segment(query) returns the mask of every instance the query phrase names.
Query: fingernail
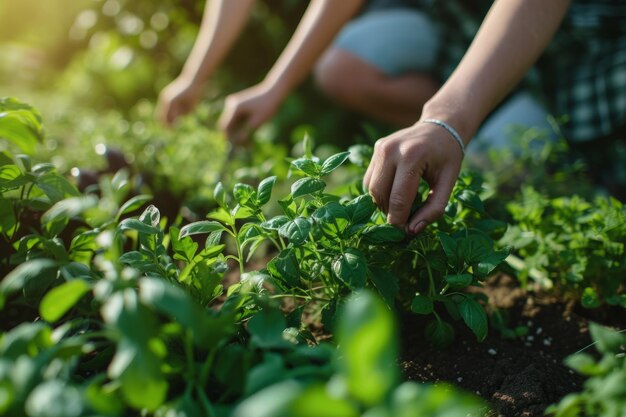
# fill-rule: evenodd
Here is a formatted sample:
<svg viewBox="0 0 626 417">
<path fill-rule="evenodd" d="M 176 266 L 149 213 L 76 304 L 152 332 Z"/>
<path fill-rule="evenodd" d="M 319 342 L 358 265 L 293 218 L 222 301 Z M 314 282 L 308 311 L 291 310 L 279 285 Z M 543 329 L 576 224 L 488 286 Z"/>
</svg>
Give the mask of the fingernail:
<svg viewBox="0 0 626 417">
<path fill-rule="evenodd" d="M 427 224 L 425 221 L 421 221 L 416 224 L 416 225 L 412 227 L 412 231 L 414 234 L 418 234 L 420 233 L 426 228 Z"/>
</svg>

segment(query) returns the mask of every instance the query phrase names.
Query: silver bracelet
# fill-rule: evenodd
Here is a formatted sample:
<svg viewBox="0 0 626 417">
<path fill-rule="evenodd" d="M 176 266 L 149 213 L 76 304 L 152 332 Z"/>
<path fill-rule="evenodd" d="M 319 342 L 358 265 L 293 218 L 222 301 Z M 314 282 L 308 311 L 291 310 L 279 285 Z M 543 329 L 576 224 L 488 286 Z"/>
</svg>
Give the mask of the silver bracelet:
<svg viewBox="0 0 626 417">
<path fill-rule="evenodd" d="M 442 127 L 448 131 L 455 140 L 456 140 L 460 147 L 463 154 L 464 156 L 465 154 L 465 146 L 460 136 L 453 127 L 452 127 L 448 124 L 440 120 L 436 119 L 425 119 L 421 122 L 426 123 L 430 123 L 435 124 Z"/>
</svg>

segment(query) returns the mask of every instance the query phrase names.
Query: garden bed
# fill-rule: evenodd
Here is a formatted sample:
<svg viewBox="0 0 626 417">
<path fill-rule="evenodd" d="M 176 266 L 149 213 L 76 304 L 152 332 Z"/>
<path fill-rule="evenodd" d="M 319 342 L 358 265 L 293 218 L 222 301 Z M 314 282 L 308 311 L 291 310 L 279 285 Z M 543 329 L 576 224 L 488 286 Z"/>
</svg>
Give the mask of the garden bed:
<svg viewBox="0 0 626 417">
<path fill-rule="evenodd" d="M 506 309 L 511 327 L 520 325 L 528 327 L 528 335 L 510 340 L 504 339 L 492 328 L 484 342 L 478 342 L 469 329 L 462 323 L 456 322 L 455 329 L 458 336 L 451 347 L 444 349 L 434 347 L 425 340 L 421 330 L 425 324 L 422 316 L 408 315 L 401 320 L 402 353 L 401 363 L 405 378 L 422 382 L 448 382 L 474 393 L 485 399 L 493 408 L 492 416 L 512 417 L 516 416 L 531 417 L 543 416 L 547 406 L 557 402 L 570 392 L 580 391 L 584 379 L 562 363 L 566 357 L 588 347 L 591 343 L 588 326 L 591 313 L 593 318 L 620 328 L 626 328 L 626 318 L 624 314 L 610 315 L 598 310 L 582 310 L 575 308 L 573 303 L 567 303 L 552 296 L 529 292 L 521 289 L 516 281 L 504 274 L 489 278 L 483 290 L 494 308 Z M 584 350 L 590 353 L 596 352 L 593 348 Z"/>
</svg>

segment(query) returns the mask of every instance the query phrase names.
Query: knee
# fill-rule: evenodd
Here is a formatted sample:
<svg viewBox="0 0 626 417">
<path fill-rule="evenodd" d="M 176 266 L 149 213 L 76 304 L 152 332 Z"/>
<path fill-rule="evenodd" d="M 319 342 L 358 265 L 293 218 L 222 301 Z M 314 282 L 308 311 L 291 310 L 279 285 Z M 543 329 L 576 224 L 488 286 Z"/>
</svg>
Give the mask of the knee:
<svg viewBox="0 0 626 417">
<path fill-rule="evenodd" d="M 353 64 L 343 57 L 341 51 L 331 49 L 324 54 L 318 62 L 314 71 L 314 79 L 317 86 L 322 92 L 330 98 L 340 103 L 348 105 L 356 100 L 359 93 L 359 76 L 358 69 L 355 69 Z"/>
</svg>

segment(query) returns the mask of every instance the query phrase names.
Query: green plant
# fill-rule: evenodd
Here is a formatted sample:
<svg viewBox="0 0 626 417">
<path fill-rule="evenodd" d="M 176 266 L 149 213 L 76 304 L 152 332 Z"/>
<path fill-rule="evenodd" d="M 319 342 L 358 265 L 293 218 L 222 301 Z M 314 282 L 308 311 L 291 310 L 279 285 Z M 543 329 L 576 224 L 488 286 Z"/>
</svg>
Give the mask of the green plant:
<svg viewBox="0 0 626 417">
<path fill-rule="evenodd" d="M 626 297 L 623 278 L 626 271 L 624 252 L 626 241 L 626 210 L 620 202 L 612 198 L 599 197 L 590 202 L 578 196 L 564 197 L 549 199 L 531 187 L 523 187 L 520 201 L 510 202 L 507 207 L 515 223 L 507 231 L 500 243 L 513 247 L 521 259 L 513 264 L 519 271 L 522 282 L 526 283 L 529 276 L 545 286 L 556 286 L 560 292 L 576 297 L 585 308 L 597 308 L 603 303 L 626 306 Z"/>
<path fill-rule="evenodd" d="M 623 417 L 626 413 L 626 334 L 592 323 L 590 323 L 590 332 L 596 348 L 601 355 L 599 359 L 589 354 L 579 352 L 568 357 L 565 362 L 569 367 L 588 378 L 584 385 L 583 391 L 567 395 L 557 404 L 551 406 L 546 410 L 547 414 L 557 417 L 576 417 L 580 416 L 609 417 Z"/>
</svg>

